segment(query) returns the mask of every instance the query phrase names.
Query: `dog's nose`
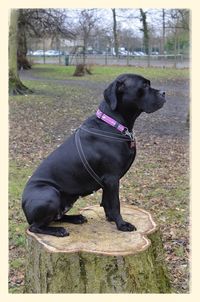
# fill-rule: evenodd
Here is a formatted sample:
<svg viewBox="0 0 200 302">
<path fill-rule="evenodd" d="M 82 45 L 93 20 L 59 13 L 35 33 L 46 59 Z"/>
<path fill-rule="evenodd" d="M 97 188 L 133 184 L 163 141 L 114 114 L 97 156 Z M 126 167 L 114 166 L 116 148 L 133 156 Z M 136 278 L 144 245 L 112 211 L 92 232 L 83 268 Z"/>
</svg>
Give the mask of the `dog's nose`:
<svg viewBox="0 0 200 302">
<path fill-rule="evenodd" d="M 165 91 L 159 91 L 159 94 L 163 97 L 165 97 Z"/>
</svg>

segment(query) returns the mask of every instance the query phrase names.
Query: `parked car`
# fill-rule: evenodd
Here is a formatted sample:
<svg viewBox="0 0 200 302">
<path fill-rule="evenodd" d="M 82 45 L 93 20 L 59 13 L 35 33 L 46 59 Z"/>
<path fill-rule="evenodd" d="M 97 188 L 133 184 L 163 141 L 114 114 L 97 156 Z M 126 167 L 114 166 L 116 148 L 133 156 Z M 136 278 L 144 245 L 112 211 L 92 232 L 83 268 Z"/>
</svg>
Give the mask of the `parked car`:
<svg viewBox="0 0 200 302">
<path fill-rule="evenodd" d="M 45 56 L 54 56 L 54 50 L 48 50 L 46 51 L 45 52 Z"/>
<path fill-rule="evenodd" d="M 128 51 L 125 50 L 121 51 L 123 50 L 119 51 L 119 55 L 122 56 L 128 56 Z"/>
<path fill-rule="evenodd" d="M 46 53 L 42 50 L 35 50 L 37 51 L 33 51 L 32 55 L 35 56 L 42 56 Z"/>
<path fill-rule="evenodd" d="M 138 52 L 140 56 L 146 56 L 146 53 L 145 53 L 141 51 Z"/>
<path fill-rule="evenodd" d="M 55 50 L 49 50 L 45 51 L 45 56 L 55 56 L 64 55 L 64 52 L 63 51 Z"/>
<path fill-rule="evenodd" d="M 140 53 L 137 51 L 133 51 L 133 56 L 140 56 Z"/>
<path fill-rule="evenodd" d="M 57 54 L 55 50 L 49 50 L 45 51 L 45 56 L 57 56 Z"/>
</svg>

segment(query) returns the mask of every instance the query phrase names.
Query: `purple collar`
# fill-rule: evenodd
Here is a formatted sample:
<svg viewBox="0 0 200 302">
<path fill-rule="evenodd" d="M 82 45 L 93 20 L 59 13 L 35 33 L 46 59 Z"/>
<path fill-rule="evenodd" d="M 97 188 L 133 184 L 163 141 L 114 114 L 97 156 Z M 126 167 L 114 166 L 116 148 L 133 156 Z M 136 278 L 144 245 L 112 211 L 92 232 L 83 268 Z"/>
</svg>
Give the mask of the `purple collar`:
<svg viewBox="0 0 200 302">
<path fill-rule="evenodd" d="M 133 141 L 134 138 L 133 133 L 129 132 L 128 128 L 119 123 L 115 120 L 101 111 L 99 108 L 96 113 L 97 118 L 101 119 L 103 121 L 109 125 L 115 128 L 120 132 L 125 135 L 130 137 Z"/>
</svg>

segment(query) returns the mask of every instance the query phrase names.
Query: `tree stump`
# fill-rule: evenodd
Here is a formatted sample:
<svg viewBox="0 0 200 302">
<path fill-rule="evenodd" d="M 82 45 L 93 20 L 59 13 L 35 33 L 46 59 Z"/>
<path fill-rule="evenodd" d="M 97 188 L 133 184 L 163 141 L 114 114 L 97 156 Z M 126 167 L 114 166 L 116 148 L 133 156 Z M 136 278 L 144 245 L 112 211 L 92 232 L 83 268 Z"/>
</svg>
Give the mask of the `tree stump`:
<svg viewBox="0 0 200 302">
<path fill-rule="evenodd" d="M 91 72 L 92 67 L 91 65 L 85 64 L 79 64 L 75 66 L 77 67 L 76 68 L 74 73 L 73 76 L 84 76 L 86 74 L 92 75 L 92 70 Z"/>
<path fill-rule="evenodd" d="M 111 223 L 105 220 L 103 208 L 96 206 L 84 208 L 81 213 L 88 218 L 88 222 L 81 225 L 75 225 L 67 223 L 61 224 L 71 232 L 68 237 L 60 238 L 47 235 L 37 234 L 32 233 L 27 230 L 27 259 L 25 281 L 25 293 L 170 293 L 170 286 L 165 267 L 161 237 L 157 226 L 149 213 L 137 207 L 125 205 L 121 207 L 121 212 L 124 219 L 132 223 L 137 227 L 137 231 L 133 232 L 122 232 L 117 230 L 115 223 Z M 61 225 L 54 222 L 53 225 Z"/>
</svg>

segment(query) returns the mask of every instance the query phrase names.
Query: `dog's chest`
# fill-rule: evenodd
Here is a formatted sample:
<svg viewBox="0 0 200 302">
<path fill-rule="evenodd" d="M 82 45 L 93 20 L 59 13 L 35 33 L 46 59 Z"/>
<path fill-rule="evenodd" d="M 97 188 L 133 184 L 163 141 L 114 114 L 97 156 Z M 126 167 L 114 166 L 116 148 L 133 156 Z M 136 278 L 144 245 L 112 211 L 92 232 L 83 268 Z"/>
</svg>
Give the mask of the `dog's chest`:
<svg viewBox="0 0 200 302">
<path fill-rule="evenodd" d="M 135 140 L 134 142 L 129 142 L 129 146 L 126 149 L 123 168 L 122 171 L 122 175 L 121 177 L 128 171 L 132 164 L 135 158 L 136 154 L 136 145 Z M 132 145 L 130 144 L 132 143 Z"/>
</svg>

